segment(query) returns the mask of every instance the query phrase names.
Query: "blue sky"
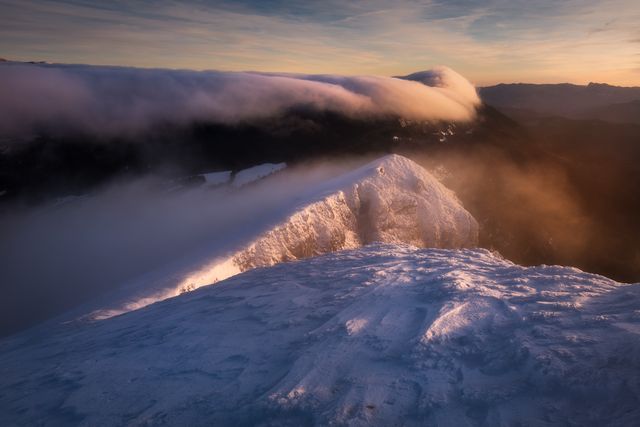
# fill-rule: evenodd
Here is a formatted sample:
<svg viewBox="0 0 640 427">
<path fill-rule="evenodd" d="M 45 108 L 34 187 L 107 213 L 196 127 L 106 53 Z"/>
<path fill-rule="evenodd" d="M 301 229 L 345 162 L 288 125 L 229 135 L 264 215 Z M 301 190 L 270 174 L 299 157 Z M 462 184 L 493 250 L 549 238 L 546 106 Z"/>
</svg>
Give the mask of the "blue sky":
<svg viewBox="0 0 640 427">
<path fill-rule="evenodd" d="M 376 0 L 351 2 L 331 0 L 313 2 L 269 0 L 255 1 L 177 1 L 0 0 L 0 56 L 8 59 L 173 68 L 396 75 L 426 69 L 439 64 L 450 66 L 478 84 L 521 81 L 536 82 L 606 82 L 625 85 L 640 85 L 640 2 L 636 0 L 568 1 L 533 0 L 453 1 Z"/>
</svg>

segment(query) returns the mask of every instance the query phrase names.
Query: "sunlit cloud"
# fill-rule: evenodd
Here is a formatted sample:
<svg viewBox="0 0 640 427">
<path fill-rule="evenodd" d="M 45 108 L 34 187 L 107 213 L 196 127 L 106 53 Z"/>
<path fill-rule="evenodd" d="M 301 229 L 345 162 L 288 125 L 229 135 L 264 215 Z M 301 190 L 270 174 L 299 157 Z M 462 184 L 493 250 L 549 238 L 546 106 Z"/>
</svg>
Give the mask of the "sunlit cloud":
<svg viewBox="0 0 640 427">
<path fill-rule="evenodd" d="M 320 75 L 144 69 L 139 68 L 25 64 L 11 62 L 0 66 L 0 137 L 30 135 L 39 132 L 80 132 L 94 135 L 119 136 L 143 133 L 159 125 L 185 126 L 198 122 L 234 124 L 274 117 L 296 109 L 337 113 L 355 118 L 401 117 L 408 119 L 436 121 L 465 121 L 473 119 L 480 101 L 473 85 L 450 68 L 440 67 L 424 73 L 423 78 L 413 80 L 376 76 L 362 76 Z"/>
<path fill-rule="evenodd" d="M 40 59 L 62 62 L 201 69 L 279 71 L 354 74 L 404 74 L 436 64 L 447 64 L 479 84 L 507 81 L 568 81 L 584 83 L 594 79 L 620 84 L 640 84 L 635 70 L 638 66 L 637 24 L 640 20 L 640 4 L 634 0 L 582 1 L 436 1 L 304 2 L 300 1 L 182 2 L 165 1 L 152 3 L 132 2 L 18 1 L 0 1 L 0 56 L 21 60 Z"/>
</svg>

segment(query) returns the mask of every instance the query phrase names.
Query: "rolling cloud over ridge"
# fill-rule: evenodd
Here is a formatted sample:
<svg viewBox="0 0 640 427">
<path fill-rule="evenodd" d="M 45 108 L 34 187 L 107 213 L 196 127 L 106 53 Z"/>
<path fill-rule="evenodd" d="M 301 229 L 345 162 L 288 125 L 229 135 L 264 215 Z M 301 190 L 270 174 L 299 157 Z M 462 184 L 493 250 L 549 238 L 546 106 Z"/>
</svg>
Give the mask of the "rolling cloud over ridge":
<svg viewBox="0 0 640 427">
<path fill-rule="evenodd" d="M 158 124 L 185 125 L 198 121 L 232 124 L 271 117 L 298 107 L 319 111 L 329 111 L 357 118 L 399 116 L 410 119 L 434 121 L 467 121 L 473 119 L 479 100 L 474 86 L 454 71 L 446 67 L 438 67 L 429 71 L 428 81 L 376 76 L 313 75 L 147 69 L 74 65 L 51 65 L 7 63 L 0 66 L 0 137 L 17 137 L 40 132 L 67 131 L 109 136 L 129 136 L 148 131 Z"/>
</svg>

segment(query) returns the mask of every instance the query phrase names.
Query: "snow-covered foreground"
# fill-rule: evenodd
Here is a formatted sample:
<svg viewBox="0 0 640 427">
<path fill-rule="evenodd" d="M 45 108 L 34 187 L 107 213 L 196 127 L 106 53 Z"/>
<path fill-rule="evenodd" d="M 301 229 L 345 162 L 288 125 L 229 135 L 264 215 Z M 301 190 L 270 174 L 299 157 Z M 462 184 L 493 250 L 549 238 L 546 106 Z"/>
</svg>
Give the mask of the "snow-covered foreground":
<svg viewBox="0 0 640 427">
<path fill-rule="evenodd" d="M 0 425 L 328 425 L 428 425 L 451 426 L 480 425 L 639 425 L 640 413 L 640 284 L 628 285 L 566 267 L 520 267 L 483 250 L 417 249 L 409 246 L 376 244 L 368 247 L 255 270 L 130 313 L 100 321 L 43 327 L 0 341 Z"/>
<path fill-rule="evenodd" d="M 452 192 L 439 183 L 435 177 L 413 161 L 399 155 L 389 155 L 335 178 L 314 184 L 282 203 L 275 212 L 256 212 L 250 223 L 241 225 L 242 230 L 228 230 L 236 236 L 227 240 L 219 239 L 209 248 L 151 272 L 124 285 L 120 292 L 92 313 L 93 318 L 104 318 L 144 306 L 224 279 L 252 268 L 270 266 L 281 262 L 314 256 L 339 250 L 356 248 L 372 242 L 405 243 L 422 247 L 455 248 L 476 246 L 478 237 L 478 224 Z M 259 173 L 271 173 L 274 166 L 280 168 L 285 166 L 267 164 L 248 171 L 242 182 Z M 241 178 L 239 173 L 234 183 Z"/>
</svg>

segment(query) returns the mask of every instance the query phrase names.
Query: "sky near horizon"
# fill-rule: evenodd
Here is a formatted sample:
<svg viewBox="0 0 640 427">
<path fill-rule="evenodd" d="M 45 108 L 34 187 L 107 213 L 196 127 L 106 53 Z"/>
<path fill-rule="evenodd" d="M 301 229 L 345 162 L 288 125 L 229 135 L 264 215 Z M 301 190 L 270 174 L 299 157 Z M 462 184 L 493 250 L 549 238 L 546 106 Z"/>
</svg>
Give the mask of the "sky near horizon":
<svg viewBox="0 0 640 427">
<path fill-rule="evenodd" d="M 248 0 L 232 1 L 179 1 L 17 0 L 0 0 L 0 57 L 15 60 L 41 60 L 54 62 L 168 68 L 392 75 L 405 74 L 442 64 L 453 68 L 479 86 L 505 82 L 569 82 L 583 84 L 592 81 L 629 86 L 640 86 L 640 1 L 636 0 L 536 0 L 477 0 L 315 1 Z"/>
</svg>

